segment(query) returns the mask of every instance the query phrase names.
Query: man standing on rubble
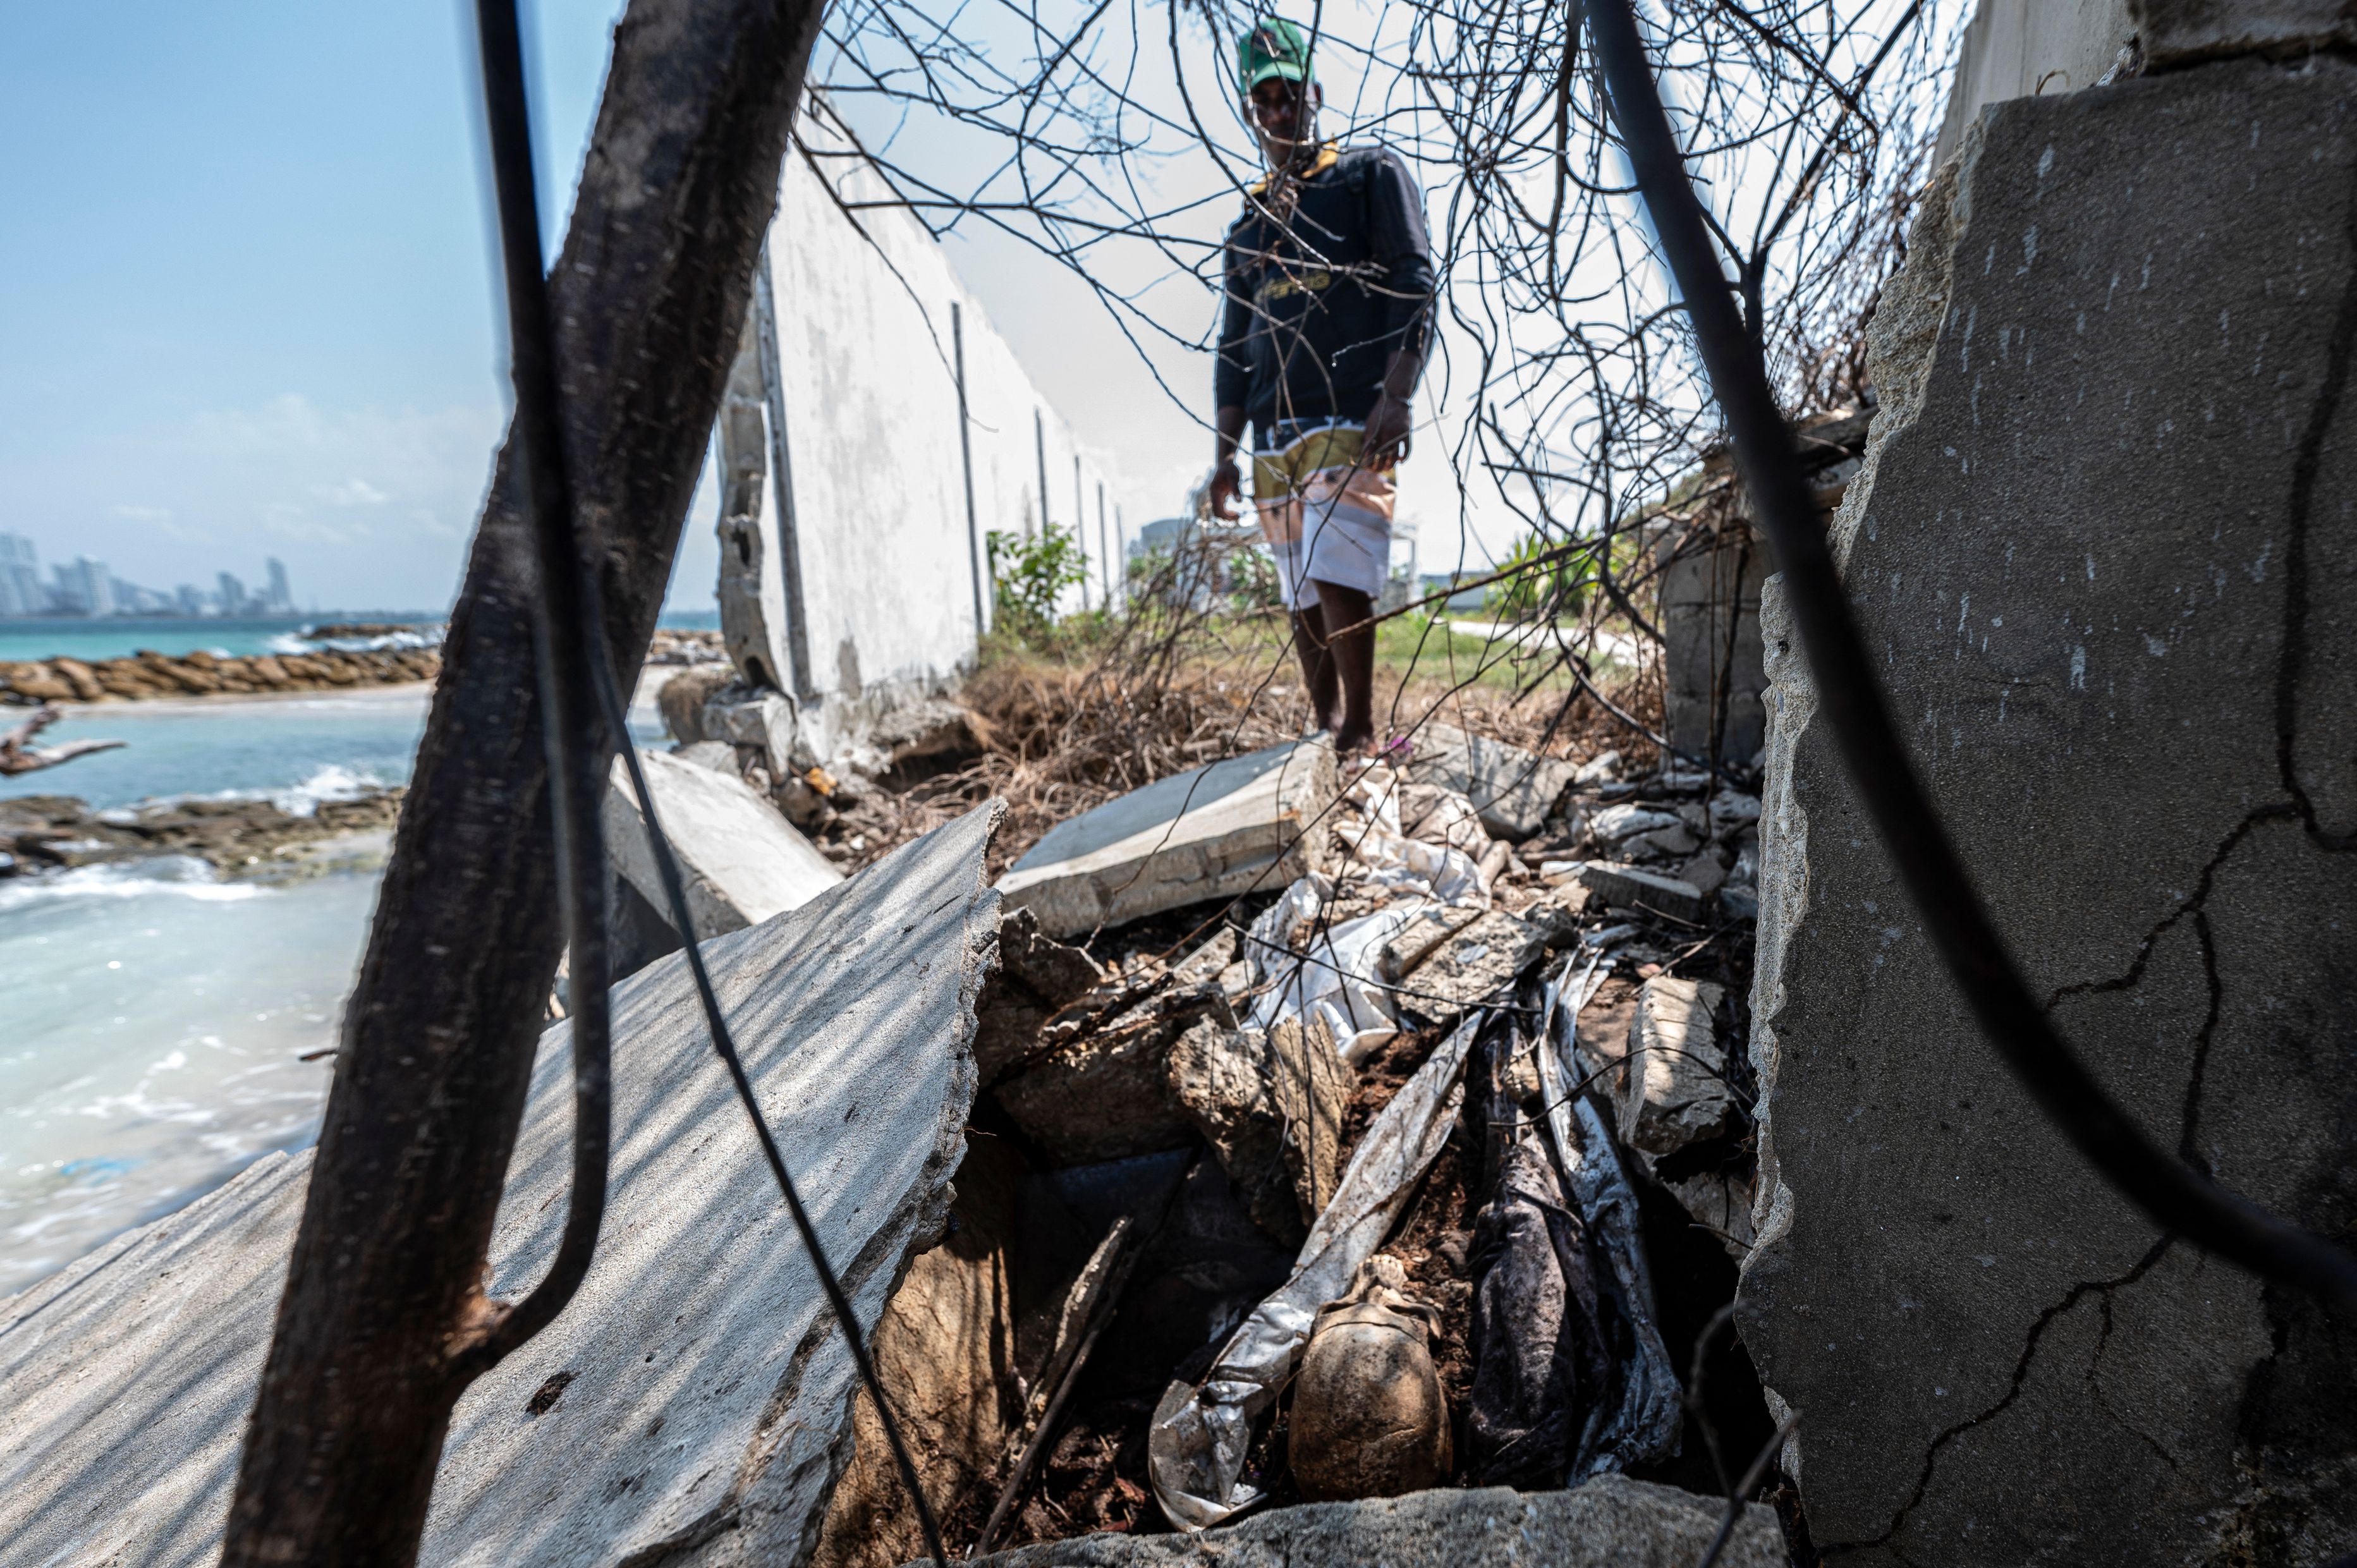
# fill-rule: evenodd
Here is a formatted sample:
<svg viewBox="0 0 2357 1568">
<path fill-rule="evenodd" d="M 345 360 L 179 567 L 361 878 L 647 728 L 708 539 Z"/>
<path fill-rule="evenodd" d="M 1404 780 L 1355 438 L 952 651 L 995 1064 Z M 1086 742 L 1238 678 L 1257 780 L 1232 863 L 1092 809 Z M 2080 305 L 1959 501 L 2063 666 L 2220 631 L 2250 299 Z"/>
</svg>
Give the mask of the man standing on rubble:
<svg viewBox="0 0 2357 1568">
<path fill-rule="evenodd" d="M 1216 461 L 1209 493 L 1216 515 L 1234 520 L 1243 482 L 1236 459 L 1247 421 L 1254 427 L 1253 499 L 1273 553 L 1316 718 L 1345 757 L 1364 751 L 1372 739 L 1373 632 L 1368 622 L 1388 575 L 1395 467 L 1409 447 L 1415 390 L 1425 361 L 1436 275 L 1419 193 L 1402 158 L 1386 148 L 1319 143 L 1315 126 L 1323 94 L 1311 68 L 1311 39 L 1291 21 L 1263 18 L 1238 43 L 1243 108 L 1257 134 L 1268 170 L 1224 241 L 1225 302 L 1215 371 Z"/>
</svg>

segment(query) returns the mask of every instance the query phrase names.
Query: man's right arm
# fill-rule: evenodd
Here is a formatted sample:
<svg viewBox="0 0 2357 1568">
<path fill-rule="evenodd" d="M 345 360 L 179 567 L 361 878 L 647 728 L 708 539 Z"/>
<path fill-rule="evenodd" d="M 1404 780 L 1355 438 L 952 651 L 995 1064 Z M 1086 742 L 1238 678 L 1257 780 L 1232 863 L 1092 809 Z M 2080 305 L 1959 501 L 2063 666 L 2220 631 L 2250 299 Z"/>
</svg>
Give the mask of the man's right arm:
<svg viewBox="0 0 2357 1568">
<path fill-rule="evenodd" d="M 1239 404 L 1222 404 L 1217 408 L 1215 419 L 1216 443 L 1215 464 L 1211 482 L 1210 498 L 1214 514 L 1223 520 L 1233 521 L 1240 515 L 1239 500 L 1242 491 L 1242 477 L 1237 459 L 1246 421 L 1245 410 Z"/>
</svg>

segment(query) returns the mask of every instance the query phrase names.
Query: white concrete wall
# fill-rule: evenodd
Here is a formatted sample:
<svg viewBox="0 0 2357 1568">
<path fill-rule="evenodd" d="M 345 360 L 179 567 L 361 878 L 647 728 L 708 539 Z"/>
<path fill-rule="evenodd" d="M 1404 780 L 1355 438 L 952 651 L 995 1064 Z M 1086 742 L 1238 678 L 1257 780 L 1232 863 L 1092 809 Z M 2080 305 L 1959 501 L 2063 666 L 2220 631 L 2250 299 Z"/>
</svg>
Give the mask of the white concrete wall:
<svg viewBox="0 0 2357 1568">
<path fill-rule="evenodd" d="M 1112 476 L 1039 393 L 925 228 L 906 209 L 862 206 L 891 199 L 888 185 L 864 161 L 824 155 L 845 145 L 807 114 L 802 134 L 821 154 L 817 164 L 790 152 L 768 250 L 769 298 L 778 346 L 773 408 L 781 410 L 792 525 L 791 567 L 783 583 L 786 625 L 776 633 L 777 668 L 804 703 L 891 705 L 893 693 L 940 685 L 971 662 L 978 641 L 974 561 L 983 559 L 985 617 L 990 594 L 982 539 L 988 532 L 1035 532 L 1041 521 L 1040 446 L 1044 435 L 1047 521 L 1077 532 L 1091 562 L 1088 588 L 1068 595 L 1068 609 L 1102 602 L 1108 544 L 1117 584 L 1120 544 L 1111 527 Z M 974 520 L 969 535 L 954 369 L 958 331 L 963 330 L 974 476 Z M 777 476 L 762 487 L 762 531 L 780 540 Z M 797 604 L 806 662 L 797 682 L 790 642 Z M 1096 515 L 1098 487 L 1105 489 L 1108 527 L 1101 538 Z M 1076 516 L 1075 458 L 1085 516 Z M 731 570 L 725 537 L 722 576 Z"/>
<path fill-rule="evenodd" d="M 2112 66 L 2120 50 L 2137 32 L 2126 0 L 1982 0 L 1963 40 L 1934 160 L 1934 167 L 1953 152 L 1964 129 L 1986 103 L 2075 91 L 2093 85 Z"/>
</svg>

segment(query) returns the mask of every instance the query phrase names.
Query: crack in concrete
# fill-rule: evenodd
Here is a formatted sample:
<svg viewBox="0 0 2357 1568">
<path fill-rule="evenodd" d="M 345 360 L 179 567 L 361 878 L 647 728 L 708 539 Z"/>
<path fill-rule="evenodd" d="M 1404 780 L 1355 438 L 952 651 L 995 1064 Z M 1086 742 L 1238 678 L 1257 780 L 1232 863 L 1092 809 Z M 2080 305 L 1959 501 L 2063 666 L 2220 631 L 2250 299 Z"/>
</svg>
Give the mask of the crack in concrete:
<svg viewBox="0 0 2357 1568">
<path fill-rule="evenodd" d="M 2337 835 L 2325 832 L 2298 776 L 2296 751 L 2299 680 L 2306 667 L 2309 602 L 2309 533 L 2326 437 L 2338 413 L 2357 349 L 2357 264 L 2345 284 L 2329 344 L 2325 371 L 2294 462 L 2291 490 L 2287 505 L 2286 606 L 2283 618 L 2284 650 L 2278 663 L 2275 697 L 2277 763 L 2282 789 L 2289 796 L 2310 838 L 2328 852 L 2345 852 L 2357 847 L 2357 832 Z M 2344 237 L 2352 256 L 2357 258 L 2357 188 L 2348 201 Z"/>
<path fill-rule="evenodd" d="M 2181 1466 L 2158 1441 L 2127 1420 L 2110 1402 L 2102 1390 L 2099 1379 L 2100 1367 L 2115 1326 L 2113 1310 L 2115 1290 L 2105 1290 L 2099 1294 L 2100 1323 L 2096 1344 L 2090 1357 L 2084 1380 L 2092 1402 L 2158 1456 L 2174 1473 L 2181 1473 Z"/>
<path fill-rule="evenodd" d="M 1884 1546 L 1906 1560 L 1890 1543 L 1927 1492 L 1941 1453 L 1950 1442 L 2004 1412 L 2019 1398 L 2044 1334 L 2053 1322 L 2091 1294 L 2099 1294 L 2107 1307 L 2112 1294 L 2143 1278 L 2174 1244 L 2174 1238 L 2164 1235 L 2126 1272 L 2114 1279 L 2075 1283 L 2061 1301 L 2044 1309 L 2031 1325 L 2006 1393 L 1988 1408 L 1940 1432 L 1927 1447 L 1921 1470 L 1909 1497 L 1879 1535 L 1867 1540 L 1824 1543 L 1819 1550 L 1824 1557 Z"/>
</svg>

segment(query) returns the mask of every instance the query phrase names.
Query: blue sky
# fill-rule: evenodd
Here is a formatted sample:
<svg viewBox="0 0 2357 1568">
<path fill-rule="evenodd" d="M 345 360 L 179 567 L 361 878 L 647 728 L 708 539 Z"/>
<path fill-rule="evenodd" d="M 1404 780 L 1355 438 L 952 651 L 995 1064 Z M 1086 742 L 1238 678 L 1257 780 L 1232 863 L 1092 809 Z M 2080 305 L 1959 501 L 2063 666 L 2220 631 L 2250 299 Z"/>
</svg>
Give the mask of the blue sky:
<svg viewBox="0 0 2357 1568">
<path fill-rule="evenodd" d="M 265 1 L 196 7 L 124 0 L 57 6 L 16 2 L 4 8 L 10 42 L 0 59 L 0 528 L 33 537 L 46 564 L 90 553 L 129 580 L 165 589 L 227 569 L 258 581 L 266 554 L 287 561 L 299 602 L 328 607 L 440 607 L 453 594 L 505 409 L 470 81 L 470 9 L 452 0 L 387 7 Z M 1006 242 L 952 241 L 962 268 L 1059 403 L 1071 410 L 1102 393 L 1111 329 L 1073 337 L 1074 312 L 1093 313 L 1080 287 Z M 601 83 L 617 0 L 543 0 L 525 8 L 547 223 L 554 245 Z M 1200 445 L 1166 403 L 1096 422 L 1083 438 L 1111 446 Z M 715 553 L 701 505 L 688 525 L 673 601 L 708 604 Z M 1131 503 L 1151 516 L 1167 508 L 1155 483 Z M 1159 403 L 1141 370 L 1124 387 Z"/>
<path fill-rule="evenodd" d="M 10 45 L 0 57 L 0 529 L 33 537 L 47 564 L 92 554 L 122 577 L 163 590 L 228 570 L 257 582 L 266 555 L 287 562 L 299 603 L 328 608 L 441 608 L 453 596 L 506 407 L 471 83 L 471 7 L 457 0 L 378 7 L 251 0 L 222 7 L 102 0 L 64 6 L 0 0 Z M 1207 460 L 1208 358 L 1168 348 L 1156 357 L 1189 409 L 1173 404 L 1082 284 L 1012 241 L 984 231 L 950 239 L 950 255 L 1046 394 L 1125 478 L 1121 497 L 1133 523 L 1169 512 Z M 524 6 L 547 224 L 554 246 L 595 108 L 619 0 L 528 0 Z M 708 607 L 715 566 L 708 485 L 688 520 L 671 602 Z M 1452 513 L 1455 502 L 1411 465 L 1405 489 Z M 947 169 L 971 151 L 920 144 L 909 155 Z M 1192 187 L 1211 173 L 1185 158 L 1170 177 Z M 1199 306 L 1185 285 L 1173 297 L 1189 332 Z M 1203 39 L 1203 67 L 1225 52 Z M 1201 216 L 1215 235 L 1225 211 Z"/>
</svg>

